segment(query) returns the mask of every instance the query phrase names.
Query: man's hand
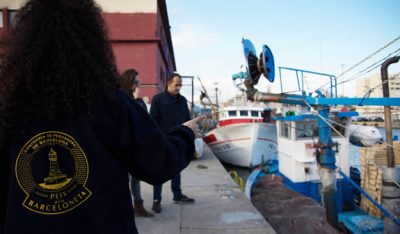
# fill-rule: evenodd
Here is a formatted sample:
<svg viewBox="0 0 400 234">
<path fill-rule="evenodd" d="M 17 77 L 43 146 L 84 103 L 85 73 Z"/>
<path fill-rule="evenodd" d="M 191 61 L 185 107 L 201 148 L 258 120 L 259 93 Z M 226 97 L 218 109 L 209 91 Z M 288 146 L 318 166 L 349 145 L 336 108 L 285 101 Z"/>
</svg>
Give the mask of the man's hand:
<svg viewBox="0 0 400 234">
<path fill-rule="evenodd" d="M 192 129 L 196 138 L 200 138 L 202 137 L 201 133 L 199 129 L 198 123 L 206 118 L 206 116 L 202 115 L 195 118 L 184 123 L 182 124 Z"/>
</svg>

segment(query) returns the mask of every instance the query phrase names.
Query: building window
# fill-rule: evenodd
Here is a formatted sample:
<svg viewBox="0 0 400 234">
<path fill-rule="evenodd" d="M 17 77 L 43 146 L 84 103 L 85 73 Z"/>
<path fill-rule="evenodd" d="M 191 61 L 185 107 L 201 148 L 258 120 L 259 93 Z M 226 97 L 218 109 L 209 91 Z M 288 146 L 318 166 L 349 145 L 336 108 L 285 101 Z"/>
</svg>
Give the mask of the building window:
<svg viewBox="0 0 400 234">
<path fill-rule="evenodd" d="M 4 11 L 0 10 L 0 28 L 4 27 L 3 20 L 3 12 Z"/>
<path fill-rule="evenodd" d="M 17 13 L 17 11 L 15 10 L 9 10 L 8 13 L 8 18 L 10 26 L 13 27 L 15 26 L 15 17 Z"/>
<path fill-rule="evenodd" d="M 0 10 L 0 28 L 11 26 L 11 27 L 15 26 L 15 17 L 16 19 L 17 10 L 8 10 L 8 12 L 5 12 L 4 8 L 3 10 Z M 8 19 L 9 25 L 5 25 L 5 23 L 3 19 L 4 16 L 8 16 Z"/>
<path fill-rule="evenodd" d="M 165 74 L 161 66 L 160 68 L 160 83 L 162 87 L 166 87 L 166 83 Z"/>
</svg>

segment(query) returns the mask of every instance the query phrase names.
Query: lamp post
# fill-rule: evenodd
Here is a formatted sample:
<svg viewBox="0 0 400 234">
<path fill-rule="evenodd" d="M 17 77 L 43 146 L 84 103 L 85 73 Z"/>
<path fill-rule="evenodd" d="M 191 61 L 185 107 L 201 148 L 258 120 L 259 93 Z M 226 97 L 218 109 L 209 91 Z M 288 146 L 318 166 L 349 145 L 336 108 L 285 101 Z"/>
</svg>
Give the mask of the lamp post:
<svg viewBox="0 0 400 234">
<path fill-rule="evenodd" d="M 217 87 L 218 83 L 219 82 L 214 82 L 215 88 L 215 97 L 216 105 L 219 106 L 218 101 L 218 85 Z"/>
<path fill-rule="evenodd" d="M 218 99 L 218 82 L 214 82 L 215 88 L 215 103 L 218 109 L 219 106 Z M 217 112 L 216 114 L 216 118 L 217 122 L 219 120 L 219 116 Z"/>
</svg>

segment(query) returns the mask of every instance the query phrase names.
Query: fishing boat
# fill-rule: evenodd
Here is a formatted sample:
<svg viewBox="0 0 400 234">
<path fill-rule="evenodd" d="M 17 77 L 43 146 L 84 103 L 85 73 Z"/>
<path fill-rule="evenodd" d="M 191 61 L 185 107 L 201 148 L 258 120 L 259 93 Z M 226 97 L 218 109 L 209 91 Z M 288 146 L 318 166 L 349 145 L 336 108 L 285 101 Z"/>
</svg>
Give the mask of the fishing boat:
<svg viewBox="0 0 400 234">
<path fill-rule="evenodd" d="M 272 226 L 285 220 L 290 220 L 296 217 L 300 217 L 297 222 L 299 226 L 305 226 L 314 222 L 323 226 L 309 227 L 310 233 L 317 233 L 327 228 L 327 221 L 323 219 L 325 216 L 317 217 L 320 213 L 315 211 L 317 207 L 304 198 L 310 198 L 320 204 L 328 203 L 321 190 L 323 186 L 320 176 L 327 178 L 327 174 L 326 170 L 321 170 L 319 147 L 321 146 L 319 142 L 319 135 L 318 118 L 308 111 L 300 112 L 296 111 L 295 114 L 281 116 L 275 118 L 277 127 L 278 160 L 270 162 L 252 171 L 247 180 L 245 186 L 245 194 L 250 199 L 254 199 L 256 208 L 259 202 L 257 198 L 253 197 L 253 193 L 256 183 L 266 176 L 271 175 L 281 178 L 283 186 L 286 190 L 269 187 L 266 189 L 277 189 L 273 192 L 269 191 L 268 200 L 277 203 L 273 207 L 288 204 L 295 210 L 304 207 L 295 215 L 285 215 L 278 220 L 274 219 L 275 216 L 281 216 L 286 213 L 284 209 L 277 210 L 273 208 L 267 210 L 275 213 L 268 218 Z M 350 125 L 352 116 L 357 116 L 357 112 L 345 112 L 339 111 L 330 113 L 330 120 L 333 122 L 340 122 L 341 125 L 330 131 L 332 138 L 335 153 L 335 159 L 337 168 L 335 177 L 336 181 L 335 186 L 339 191 L 335 195 L 336 202 L 335 206 L 340 213 L 346 208 L 350 207 L 353 201 L 352 191 L 352 187 L 343 177 L 342 173 L 350 177 L 350 170 L 348 153 L 349 151 L 349 142 L 347 136 L 349 133 L 346 127 L 341 127 Z M 383 222 L 376 218 L 369 216 L 363 212 L 358 212 L 357 217 L 363 217 L 364 222 L 368 224 L 373 223 L 373 228 L 379 232 L 383 230 Z M 295 224 L 287 224 L 294 227 L 278 227 L 277 231 L 284 233 L 297 228 Z M 296 198 L 292 196 L 293 191 L 297 192 Z M 313 214 L 304 215 L 310 212 Z M 326 233 L 332 233 L 327 230 Z"/>
<path fill-rule="evenodd" d="M 383 233 L 384 229 L 384 224 L 383 220 L 372 216 L 358 207 L 360 200 L 356 201 L 354 189 L 349 178 L 353 177 L 350 171 L 349 158 L 349 137 L 351 130 L 351 118 L 359 114 L 356 112 L 335 112 L 331 111 L 329 118 L 331 122 L 341 123 L 334 128 L 330 130 L 335 160 L 335 170 L 333 170 L 335 176 L 328 179 L 330 172 L 324 169 L 324 165 L 321 165 L 321 146 L 323 146 L 319 140 L 319 136 L 318 117 L 308 112 L 300 113 L 298 112 L 294 115 L 275 117 L 277 129 L 278 160 L 269 162 L 269 163 L 252 171 L 247 180 L 245 186 L 245 194 L 250 200 L 257 181 L 269 174 L 273 174 L 281 178 L 284 186 L 291 191 L 294 191 L 301 195 L 312 199 L 322 205 L 334 207 L 338 213 L 338 222 L 342 223 L 350 231 L 356 233 Z M 332 178 L 337 182 L 333 185 L 338 191 L 329 195 L 323 192 L 324 183 L 323 179 L 332 181 Z M 294 203 L 302 198 L 290 198 L 286 203 L 292 203 L 293 206 L 302 206 L 305 204 L 298 204 Z M 303 212 L 307 213 L 309 209 L 316 209 L 311 206 L 305 206 Z M 332 205 L 328 198 L 332 196 L 335 201 L 335 205 Z M 274 194 L 279 197 L 283 197 L 288 196 L 275 192 Z M 275 198 L 269 198 L 271 199 L 282 200 Z M 312 217 L 308 219 L 313 219 L 316 217 Z"/>
<path fill-rule="evenodd" d="M 282 103 L 287 109 L 282 116 L 275 116 L 277 136 L 277 160 L 256 169 L 249 175 L 245 190 L 247 196 L 251 199 L 254 186 L 257 182 L 269 175 L 275 175 L 282 179 L 284 187 L 293 192 L 288 192 L 274 185 L 264 188 L 268 190 L 277 190 L 271 193 L 275 197 L 269 201 L 278 202 L 291 195 L 294 191 L 321 204 L 325 209 L 326 221 L 333 227 L 339 230 L 345 230 L 354 233 L 382 233 L 400 229 L 400 220 L 386 208 L 378 203 L 366 192 L 351 179 L 348 152 L 349 154 L 349 139 L 351 134 L 359 139 L 367 140 L 364 135 L 356 135 L 351 125 L 352 118 L 359 113 L 351 111 L 339 111 L 331 110 L 331 107 L 339 104 L 358 105 L 363 101 L 363 105 L 375 105 L 380 102 L 383 106 L 398 105 L 399 98 L 379 98 L 375 99 L 363 98 L 337 98 L 336 77 L 332 75 L 304 70 L 284 67 L 279 67 L 279 75 L 284 70 L 295 72 L 297 79 L 298 93 L 263 93 L 254 88 L 262 73 L 269 81 L 274 82 L 274 62 L 272 53 L 268 47 L 264 46 L 259 60 L 253 44 L 249 40 L 243 39 L 244 54 L 246 61 L 246 71 L 232 75 L 233 80 L 244 80 L 248 99 L 254 101 L 275 102 Z M 304 74 L 328 77 L 330 86 L 328 90 L 315 90 L 315 93 L 307 93 Z M 353 197 L 354 191 L 360 193 L 377 207 L 385 216 L 384 220 L 372 216 L 358 206 Z M 266 215 L 271 215 L 268 220 L 278 217 L 277 228 L 281 228 L 285 223 L 284 218 L 289 216 L 288 226 L 293 225 L 301 219 L 294 221 L 295 216 L 289 213 L 279 213 L 281 209 L 272 209 Z M 301 205 L 296 215 L 305 217 L 309 211 L 307 203 Z M 391 175 L 399 172 L 388 163 L 386 176 L 392 179 L 397 180 Z M 376 140 L 365 141 L 361 144 L 368 145 L 373 144 Z M 391 209 L 397 210 L 396 206 L 389 205 Z M 385 204 L 390 204 L 395 201 L 390 200 Z M 286 201 L 286 207 L 289 202 L 292 206 L 292 201 Z M 392 156 L 391 164 L 395 164 Z M 304 226 L 310 224 L 304 221 Z M 282 75 L 280 83 L 282 87 Z M 265 201 L 261 205 L 265 207 Z"/>
<path fill-rule="evenodd" d="M 252 168 L 270 160 L 276 160 L 277 151 L 276 125 L 272 117 L 274 113 L 273 109 L 263 105 L 259 105 L 252 103 L 242 102 L 243 95 L 235 96 L 235 100 L 233 104 L 222 108 L 218 111 L 218 124 L 216 128 L 206 133 L 203 139 L 204 141 L 218 158 L 222 162 L 241 167 Z"/>
</svg>

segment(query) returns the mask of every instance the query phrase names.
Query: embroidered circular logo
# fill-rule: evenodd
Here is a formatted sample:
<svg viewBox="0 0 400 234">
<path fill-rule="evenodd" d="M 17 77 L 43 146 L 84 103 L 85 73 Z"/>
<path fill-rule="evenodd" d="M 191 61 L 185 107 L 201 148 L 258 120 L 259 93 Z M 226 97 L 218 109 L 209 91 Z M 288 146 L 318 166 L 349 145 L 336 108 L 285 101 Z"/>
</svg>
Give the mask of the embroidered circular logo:
<svg viewBox="0 0 400 234">
<path fill-rule="evenodd" d="M 19 152 L 16 162 L 15 169 L 16 178 L 21 188 L 27 196 L 22 204 L 26 208 L 34 212 L 47 215 L 55 215 L 65 213 L 72 210 L 86 201 L 91 196 L 91 192 L 85 186 L 89 173 L 89 169 L 87 159 L 85 154 L 77 142 L 70 136 L 64 133 L 55 131 L 47 131 L 39 134 L 30 139 Z"/>
</svg>

